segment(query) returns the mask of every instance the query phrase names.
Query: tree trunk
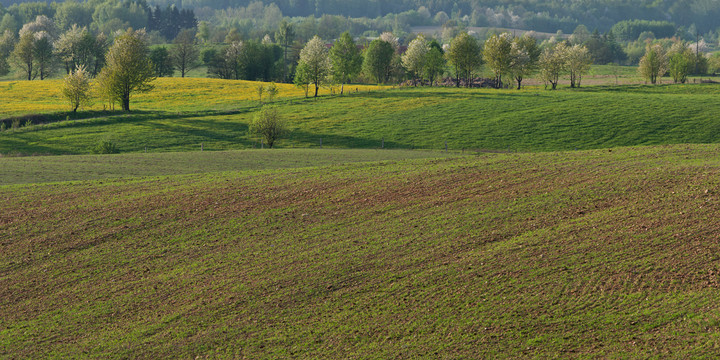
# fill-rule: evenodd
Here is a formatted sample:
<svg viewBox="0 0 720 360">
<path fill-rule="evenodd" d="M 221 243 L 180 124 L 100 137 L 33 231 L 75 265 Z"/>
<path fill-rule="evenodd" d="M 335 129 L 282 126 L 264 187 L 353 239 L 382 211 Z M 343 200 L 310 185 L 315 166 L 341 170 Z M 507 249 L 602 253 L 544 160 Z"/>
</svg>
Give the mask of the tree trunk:
<svg viewBox="0 0 720 360">
<path fill-rule="evenodd" d="M 343 95 L 344 91 L 344 83 L 342 83 L 341 86 L 341 91 L 340 95 Z"/>
<path fill-rule="evenodd" d="M 129 107 L 130 101 L 129 95 L 125 95 L 127 96 L 123 96 L 122 101 L 122 110 L 125 111 L 129 112 L 130 110 L 130 105 Z"/>
<path fill-rule="evenodd" d="M 284 45 L 283 72 L 283 82 L 287 83 L 287 48 L 288 48 L 287 44 Z"/>
<path fill-rule="evenodd" d="M 518 90 L 522 89 L 521 88 L 522 77 L 516 77 L 517 85 L 518 83 L 517 90 Z"/>
<path fill-rule="evenodd" d="M 318 95 L 319 86 L 316 83 L 315 86 L 315 93 L 314 97 L 317 97 Z"/>
</svg>

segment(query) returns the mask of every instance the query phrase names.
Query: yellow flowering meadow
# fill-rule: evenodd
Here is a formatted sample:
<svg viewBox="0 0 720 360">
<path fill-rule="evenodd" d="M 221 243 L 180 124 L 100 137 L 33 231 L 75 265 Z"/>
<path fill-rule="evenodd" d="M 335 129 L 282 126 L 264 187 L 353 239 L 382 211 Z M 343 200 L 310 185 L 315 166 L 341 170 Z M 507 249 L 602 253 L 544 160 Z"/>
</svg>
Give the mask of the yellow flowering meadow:
<svg viewBox="0 0 720 360">
<path fill-rule="evenodd" d="M 258 100 L 258 86 L 268 87 L 269 83 L 237 80 L 230 80 L 203 78 L 158 78 L 153 83 L 155 89 L 147 93 L 134 93 L 131 99 L 131 110 L 183 111 L 226 110 L 236 109 Z M 62 112 L 69 111 L 69 104 L 61 95 L 62 80 L 45 80 L 41 81 L 0 81 L 0 118 L 28 114 Z M 278 92 L 275 99 L 301 98 L 305 96 L 305 90 L 292 84 L 277 83 Z M 365 92 L 385 89 L 388 87 L 363 85 L 345 85 L 345 92 Z M 106 102 L 96 96 L 89 110 L 102 110 L 107 107 Z M 324 87 L 320 89 L 319 95 L 327 95 L 339 92 L 340 86 L 334 88 Z M 310 93 L 312 96 L 314 89 L 311 85 Z M 267 100 L 266 92 L 262 99 Z"/>
</svg>

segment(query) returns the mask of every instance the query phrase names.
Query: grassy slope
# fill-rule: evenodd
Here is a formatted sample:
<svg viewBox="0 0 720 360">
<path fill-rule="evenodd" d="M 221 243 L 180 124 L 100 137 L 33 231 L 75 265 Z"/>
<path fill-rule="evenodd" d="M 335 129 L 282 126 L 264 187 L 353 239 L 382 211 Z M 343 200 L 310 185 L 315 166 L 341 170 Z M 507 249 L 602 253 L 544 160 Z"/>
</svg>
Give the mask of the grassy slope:
<svg viewBox="0 0 720 360">
<path fill-rule="evenodd" d="M 720 104 L 715 100 L 720 93 L 720 85 L 705 84 L 676 86 L 590 87 L 574 91 L 512 90 L 408 89 L 352 93 L 348 96 L 304 100 L 296 88 L 285 89 L 278 103 L 291 131 L 278 147 L 316 147 L 321 138 L 326 147 L 349 148 L 378 148 L 384 139 L 386 147 L 441 149 L 446 141 L 451 149 L 473 148 L 530 151 L 546 151 L 676 143 L 720 143 L 720 127 L 714 114 L 720 112 Z M 257 109 L 252 83 L 202 79 L 161 79 L 155 92 L 137 96 L 135 104 L 137 111 L 131 114 L 57 123 L 0 133 L 0 153 L 78 154 L 87 152 L 100 140 L 108 139 L 117 143 L 123 152 L 161 151 L 195 151 L 203 142 L 209 150 L 243 149 L 258 146 L 258 140 L 248 134 L 248 126 Z M 22 103 L 18 108 L 46 100 L 40 98 Z M 19 95 L 10 91 L 5 95 L 8 99 L 17 99 Z M 50 83 L 33 82 L 33 86 L 43 86 Z"/>
<path fill-rule="evenodd" d="M 111 155 L 79 155 L 0 158 L 0 184 L 40 183 L 79 180 L 94 180 L 121 177 L 174 175 L 228 171 L 280 169 L 337 165 L 346 163 L 388 160 L 399 160 L 456 156 L 457 154 L 441 152 L 398 150 L 346 150 L 316 149 L 294 149 L 290 150 L 274 149 L 264 151 L 260 150 L 169 153 L 142 153 Z"/>
<path fill-rule="evenodd" d="M 372 358 L 581 357 L 693 357 L 718 351 L 720 324 L 720 253 L 718 212 L 720 208 L 720 147 L 685 145 L 566 153 L 502 154 L 451 159 L 343 165 L 329 168 L 239 173 L 0 187 L 0 326 L 0 357 L 196 357 Z"/>
</svg>

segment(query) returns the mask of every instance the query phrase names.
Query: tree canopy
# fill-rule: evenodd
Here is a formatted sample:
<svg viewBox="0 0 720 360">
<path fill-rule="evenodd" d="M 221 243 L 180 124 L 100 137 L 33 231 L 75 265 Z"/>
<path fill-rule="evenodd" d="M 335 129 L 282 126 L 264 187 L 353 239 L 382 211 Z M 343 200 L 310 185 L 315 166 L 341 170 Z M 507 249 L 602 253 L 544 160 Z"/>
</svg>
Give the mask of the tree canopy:
<svg viewBox="0 0 720 360">
<path fill-rule="evenodd" d="M 114 44 L 109 50 L 106 57 L 106 65 L 99 74 L 100 82 L 103 86 L 103 92 L 114 102 L 119 102 L 124 111 L 130 111 L 131 94 L 135 92 L 146 92 L 153 89 L 152 83 L 155 79 L 155 72 L 149 56 L 149 48 L 147 43 L 145 31 L 128 29 L 125 33 L 117 37 Z"/>
</svg>

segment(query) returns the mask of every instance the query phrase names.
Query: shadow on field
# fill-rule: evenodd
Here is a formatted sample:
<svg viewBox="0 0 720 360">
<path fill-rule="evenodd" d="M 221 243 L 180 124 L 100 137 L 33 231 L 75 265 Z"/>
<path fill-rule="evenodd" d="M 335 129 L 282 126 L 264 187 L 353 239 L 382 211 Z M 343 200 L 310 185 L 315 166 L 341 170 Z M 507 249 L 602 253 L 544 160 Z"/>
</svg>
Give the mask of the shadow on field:
<svg viewBox="0 0 720 360">
<path fill-rule="evenodd" d="M 297 99 L 293 100 L 291 104 L 311 104 L 318 101 L 344 99 L 376 99 L 380 100 L 395 99 L 401 100 L 408 99 L 438 99 L 436 98 L 463 100 L 488 98 L 486 99 L 500 100 L 504 99 L 513 100 L 531 97 L 550 97 L 553 95 L 549 92 L 545 93 L 522 91 L 514 92 L 513 90 L 477 89 L 455 88 L 426 87 L 424 88 L 407 88 L 386 90 L 382 90 L 367 92 L 350 92 L 344 95 L 325 95 L 317 98 Z"/>
<path fill-rule="evenodd" d="M 248 108 L 231 111 L 217 111 L 213 110 L 192 112 L 169 112 L 147 111 L 132 111 L 128 113 L 120 113 L 114 112 L 104 116 L 87 118 L 71 119 L 80 121 L 72 123 L 72 127 L 85 128 L 91 128 L 97 126 L 102 126 L 110 124 L 125 123 L 135 123 L 153 120 L 164 120 L 187 119 L 201 118 L 217 116 L 235 115 L 254 112 L 255 108 Z"/>
<path fill-rule="evenodd" d="M 42 155 L 58 154 L 57 149 L 35 144 L 28 144 L 28 143 L 19 141 L 16 139 L 5 137 L 2 142 L 2 146 L 3 152 L 10 156 Z M 0 152 L 0 157 L 3 156 Z"/>
<path fill-rule="evenodd" d="M 240 144 L 247 146 L 251 146 L 252 142 L 248 141 L 245 136 L 248 132 L 248 125 L 243 123 L 202 120 L 193 120 L 192 124 L 198 126 L 191 128 L 184 126 L 175 126 L 159 123 L 148 124 L 147 127 L 177 134 L 182 137 L 196 137 L 197 141 L 218 142 L 224 142 Z"/>
<path fill-rule="evenodd" d="M 308 144 L 312 147 L 320 147 L 320 139 L 322 139 L 322 145 L 329 147 L 354 148 L 377 149 L 383 147 L 383 139 L 372 139 L 349 136 L 312 133 L 300 130 L 293 130 L 289 132 L 287 137 L 280 140 L 287 140 L 292 142 Z M 384 149 L 410 149 L 413 147 L 406 144 L 384 140 Z"/>
</svg>

